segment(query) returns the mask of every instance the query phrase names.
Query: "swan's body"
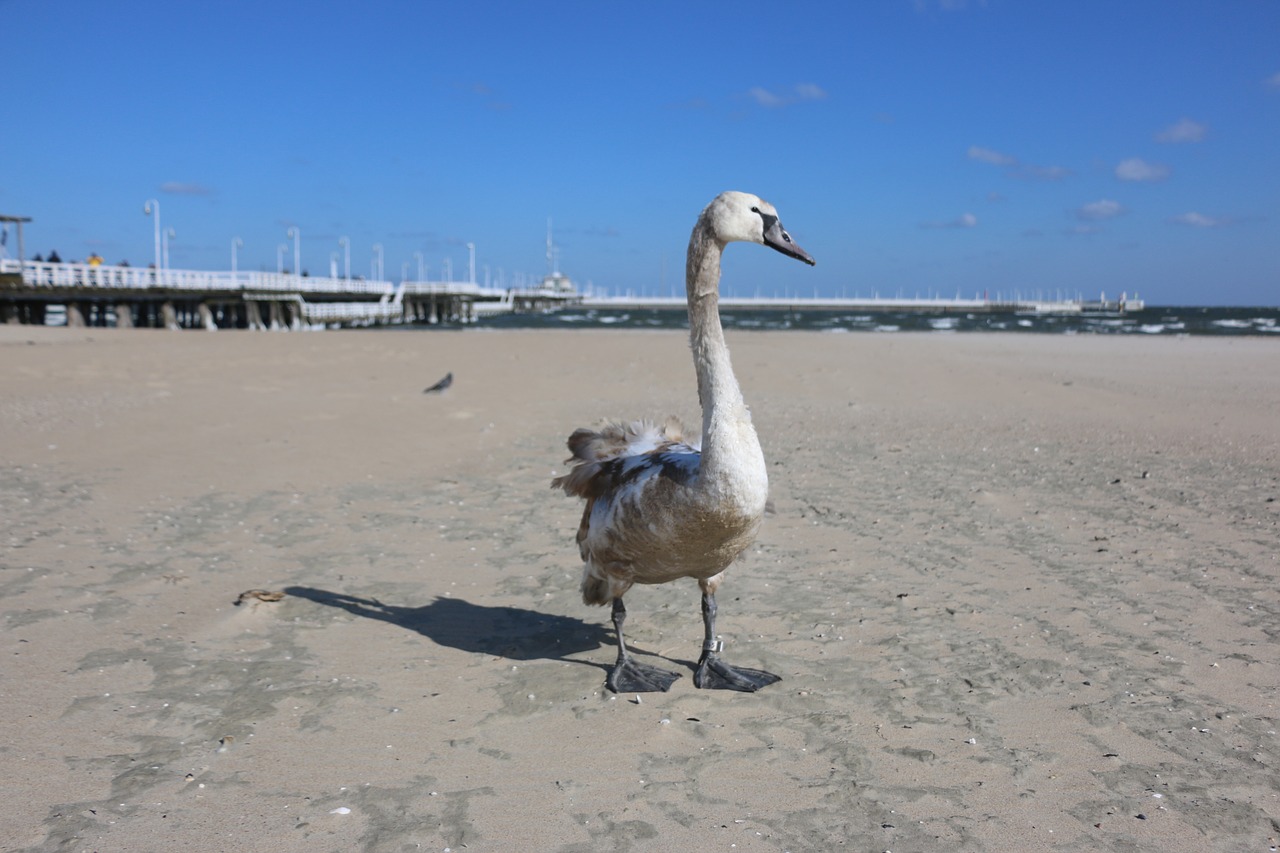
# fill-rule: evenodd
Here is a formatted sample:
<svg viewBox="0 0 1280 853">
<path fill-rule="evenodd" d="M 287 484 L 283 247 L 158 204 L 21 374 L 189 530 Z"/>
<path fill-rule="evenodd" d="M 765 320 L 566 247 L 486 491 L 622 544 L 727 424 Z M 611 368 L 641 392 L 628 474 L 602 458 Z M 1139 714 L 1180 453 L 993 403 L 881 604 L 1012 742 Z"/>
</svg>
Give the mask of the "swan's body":
<svg viewBox="0 0 1280 853">
<path fill-rule="evenodd" d="M 761 448 L 731 365 L 718 313 L 719 260 L 727 242 L 758 242 L 813 265 L 813 260 L 790 240 L 771 205 L 748 193 L 726 192 L 715 198 L 699 216 L 689 243 L 686 273 L 691 342 L 703 419 L 700 440 L 687 438 L 678 422 L 607 424 L 598 430 L 578 429 L 568 440 L 575 468 L 551 484 L 587 501 L 577 539 L 584 564 L 582 591 L 586 604 L 611 604 L 620 651 L 607 685 L 616 692 L 666 690 L 678 675 L 633 661 L 628 655 L 621 628 L 627 614 L 621 598 L 634 583 L 655 584 L 687 577 L 697 579 L 702 590 L 706 638 L 695 678 L 695 685 L 752 691 L 780 679 L 768 673 L 731 667 L 718 658 L 720 645 L 715 636 L 715 592 L 727 567 L 753 542 L 763 516 L 768 492 L 767 472 Z"/>
</svg>

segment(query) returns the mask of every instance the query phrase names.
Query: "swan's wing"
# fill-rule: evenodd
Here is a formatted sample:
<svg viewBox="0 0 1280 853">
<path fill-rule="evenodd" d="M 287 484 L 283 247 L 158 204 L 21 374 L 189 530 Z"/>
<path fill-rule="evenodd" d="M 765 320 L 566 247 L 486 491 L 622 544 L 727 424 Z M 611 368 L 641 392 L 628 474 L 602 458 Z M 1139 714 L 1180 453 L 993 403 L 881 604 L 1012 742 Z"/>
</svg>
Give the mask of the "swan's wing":
<svg viewBox="0 0 1280 853">
<path fill-rule="evenodd" d="M 621 456 L 636 456 L 646 454 L 658 449 L 677 444 L 697 447 L 697 443 L 686 440 L 684 427 L 677 419 L 671 418 L 660 424 L 646 420 L 635 421 L 627 423 L 615 422 L 604 423 L 598 430 L 578 429 L 568 438 L 568 446 L 572 454 L 570 462 L 597 462 Z"/>
<path fill-rule="evenodd" d="M 589 500 L 617 491 L 627 485 L 657 474 L 684 483 L 697 474 L 700 464 L 699 442 L 686 441 L 681 424 L 673 418 L 660 425 L 647 421 L 605 424 L 598 430 L 578 429 L 569 437 L 568 445 L 573 455 L 567 460 L 575 466 L 566 474 L 553 480 L 552 487 Z"/>
<path fill-rule="evenodd" d="M 586 502 L 576 539 L 582 559 L 588 564 L 588 575 L 599 575 L 592 565 L 601 561 L 613 567 L 605 572 L 616 579 L 630 577 L 626 571 L 618 575 L 618 567 L 632 564 L 625 556 L 639 547 L 642 552 L 652 547 L 652 540 L 663 538 L 657 531 L 665 525 L 659 520 L 680 503 L 671 496 L 683 491 L 700 473 L 701 451 L 682 443 L 669 443 L 638 455 L 622 456 L 580 465 L 554 485 L 561 485 L 567 492 L 585 497 Z M 584 600 L 602 605 L 625 590 L 631 580 L 621 587 L 610 586 L 611 594 L 589 595 L 584 584 Z"/>
</svg>

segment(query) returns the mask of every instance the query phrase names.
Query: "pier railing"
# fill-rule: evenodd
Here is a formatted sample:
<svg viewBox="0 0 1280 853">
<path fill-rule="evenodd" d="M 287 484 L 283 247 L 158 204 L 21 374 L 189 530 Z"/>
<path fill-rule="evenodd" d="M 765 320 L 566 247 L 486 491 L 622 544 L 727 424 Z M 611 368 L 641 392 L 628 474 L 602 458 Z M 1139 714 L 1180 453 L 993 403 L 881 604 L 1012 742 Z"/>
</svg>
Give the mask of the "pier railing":
<svg viewBox="0 0 1280 853">
<path fill-rule="evenodd" d="M 0 263 L 0 272 L 21 273 L 23 286 L 32 288 L 126 290 L 153 290 L 208 292 L 250 292 L 329 295 L 347 295 L 363 298 L 396 298 L 403 295 L 446 295 L 496 299 L 504 295 L 502 290 L 482 287 L 473 283 L 414 281 L 399 282 L 310 276 L 256 271 L 211 271 L 27 261 L 6 260 Z"/>
</svg>

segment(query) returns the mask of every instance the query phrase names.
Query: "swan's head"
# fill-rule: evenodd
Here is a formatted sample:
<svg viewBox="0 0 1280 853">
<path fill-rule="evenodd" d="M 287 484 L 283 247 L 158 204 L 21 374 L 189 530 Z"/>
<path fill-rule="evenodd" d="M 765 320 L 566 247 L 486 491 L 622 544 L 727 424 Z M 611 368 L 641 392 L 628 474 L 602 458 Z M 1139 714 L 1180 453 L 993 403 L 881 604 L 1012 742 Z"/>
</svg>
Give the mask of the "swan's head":
<svg viewBox="0 0 1280 853">
<path fill-rule="evenodd" d="M 733 241 L 752 242 L 764 245 L 811 265 L 816 263 L 813 258 L 796 244 L 781 224 L 776 210 L 772 205 L 755 195 L 743 192 L 727 191 L 716 197 L 703 213 L 717 239 L 722 245 Z"/>
</svg>

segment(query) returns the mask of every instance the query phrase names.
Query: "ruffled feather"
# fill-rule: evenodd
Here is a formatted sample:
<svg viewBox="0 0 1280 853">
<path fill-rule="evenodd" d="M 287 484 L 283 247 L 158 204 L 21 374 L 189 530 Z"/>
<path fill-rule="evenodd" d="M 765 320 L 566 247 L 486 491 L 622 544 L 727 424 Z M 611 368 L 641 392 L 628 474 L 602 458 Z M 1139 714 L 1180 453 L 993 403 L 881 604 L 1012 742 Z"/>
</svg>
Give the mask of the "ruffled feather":
<svg viewBox="0 0 1280 853">
<path fill-rule="evenodd" d="M 697 474 L 700 457 L 700 442 L 687 440 L 681 423 L 674 417 L 661 424 L 645 420 L 626 423 L 610 422 L 595 430 L 580 428 L 569 437 L 567 444 L 572 454 L 566 462 L 574 466 L 568 473 L 552 480 L 551 487 L 562 489 L 570 495 L 591 499 L 616 491 L 643 474 L 659 467 L 666 475 L 685 482 Z"/>
</svg>

